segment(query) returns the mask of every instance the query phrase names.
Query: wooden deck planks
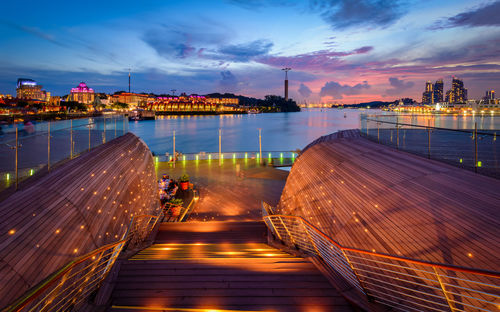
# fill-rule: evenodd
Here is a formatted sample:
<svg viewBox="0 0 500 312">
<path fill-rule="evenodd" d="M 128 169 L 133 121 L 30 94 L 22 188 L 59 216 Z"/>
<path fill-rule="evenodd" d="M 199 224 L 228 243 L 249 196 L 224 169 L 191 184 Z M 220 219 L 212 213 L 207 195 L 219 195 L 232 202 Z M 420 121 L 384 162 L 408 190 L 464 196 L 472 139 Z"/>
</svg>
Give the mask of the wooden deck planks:
<svg viewBox="0 0 500 312">
<path fill-rule="evenodd" d="M 0 308 L 5 306 L 24 292 L 73 258 L 108 243 L 118 240 L 125 231 L 133 215 L 159 212 L 156 178 L 153 157 L 145 144 L 132 134 L 127 134 L 78 157 L 56 168 L 48 174 L 28 183 L 17 192 L 0 202 Z M 15 233 L 9 234 L 12 229 Z"/>
<path fill-rule="evenodd" d="M 366 250 L 392 254 L 429 261 L 500 271 L 499 256 L 500 218 L 498 212 L 500 205 L 500 181 L 441 163 L 413 155 L 371 142 L 350 131 L 348 137 L 341 138 L 339 134 L 328 136 L 307 147 L 293 166 L 279 204 L 280 213 L 302 216 L 343 245 Z"/>
</svg>

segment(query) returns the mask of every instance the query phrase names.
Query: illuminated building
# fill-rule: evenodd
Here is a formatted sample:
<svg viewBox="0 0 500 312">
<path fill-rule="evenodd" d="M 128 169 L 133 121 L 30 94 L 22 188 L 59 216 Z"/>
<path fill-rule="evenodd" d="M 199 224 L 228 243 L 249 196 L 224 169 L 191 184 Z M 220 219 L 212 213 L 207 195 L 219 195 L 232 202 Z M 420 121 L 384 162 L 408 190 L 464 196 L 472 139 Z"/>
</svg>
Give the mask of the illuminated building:
<svg viewBox="0 0 500 312">
<path fill-rule="evenodd" d="M 208 97 L 210 98 L 206 98 L 207 103 L 213 104 L 228 105 L 239 105 L 239 99 L 237 98 L 214 98 Z"/>
<path fill-rule="evenodd" d="M 93 102 L 95 96 L 94 91 L 93 89 L 88 87 L 85 82 L 81 82 L 77 87 L 71 89 L 71 93 L 68 97 L 68 101 L 74 101 L 85 104 L 89 104 Z"/>
<path fill-rule="evenodd" d="M 44 101 L 50 101 L 50 92 L 47 92 L 41 89 L 43 86 L 37 84 L 35 80 L 23 78 L 19 78 L 17 82 L 17 86 L 16 91 L 18 99 L 35 100 Z"/>
<path fill-rule="evenodd" d="M 488 101 L 489 102 L 496 102 L 494 101 L 495 99 L 495 91 L 493 90 L 490 90 L 486 91 L 486 96 L 485 94 L 484 100 Z"/>
<path fill-rule="evenodd" d="M 422 95 L 422 104 L 430 104 L 434 103 L 433 89 L 433 85 L 431 81 L 427 81 L 425 90 Z"/>
<path fill-rule="evenodd" d="M 146 106 L 148 99 L 148 95 L 144 94 L 131 93 L 125 92 L 123 92 L 118 94 L 110 95 L 108 99 L 108 104 L 111 105 L 117 103 L 124 103 L 129 105 L 130 107 L 128 108 L 134 108 L 142 106 Z"/>
<path fill-rule="evenodd" d="M 457 78 L 453 77 L 452 82 L 452 86 L 451 90 L 448 90 L 446 94 L 446 101 L 449 103 L 466 103 L 467 101 L 467 91 L 464 87 L 463 81 Z"/>
<path fill-rule="evenodd" d="M 204 96 L 194 95 L 186 96 L 188 95 L 182 95 L 178 97 L 160 97 L 148 102 L 148 109 L 163 112 L 216 112 L 235 111 L 239 110 L 239 102 L 238 98 L 208 98 Z"/>
<path fill-rule="evenodd" d="M 443 94 L 444 84 L 442 79 L 438 79 L 434 84 L 433 91 L 433 103 L 436 103 L 443 102 Z"/>
</svg>

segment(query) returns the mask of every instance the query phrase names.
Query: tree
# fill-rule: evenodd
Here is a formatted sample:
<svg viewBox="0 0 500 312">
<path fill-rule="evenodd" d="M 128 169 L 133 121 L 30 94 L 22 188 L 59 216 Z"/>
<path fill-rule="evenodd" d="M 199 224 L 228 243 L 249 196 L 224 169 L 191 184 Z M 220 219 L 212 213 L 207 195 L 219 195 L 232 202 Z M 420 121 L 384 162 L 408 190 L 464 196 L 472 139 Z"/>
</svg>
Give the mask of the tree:
<svg viewBox="0 0 500 312">
<path fill-rule="evenodd" d="M 115 103 L 113 103 L 112 106 L 113 109 L 119 109 L 119 110 L 123 109 L 127 109 L 129 108 L 129 104 L 125 103 L 117 102 Z"/>
<path fill-rule="evenodd" d="M 80 103 L 76 101 L 68 101 L 64 103 L 64 106 L 70 111 L 87 111 L 87 106 L 82 103 Z"/>
</svg>

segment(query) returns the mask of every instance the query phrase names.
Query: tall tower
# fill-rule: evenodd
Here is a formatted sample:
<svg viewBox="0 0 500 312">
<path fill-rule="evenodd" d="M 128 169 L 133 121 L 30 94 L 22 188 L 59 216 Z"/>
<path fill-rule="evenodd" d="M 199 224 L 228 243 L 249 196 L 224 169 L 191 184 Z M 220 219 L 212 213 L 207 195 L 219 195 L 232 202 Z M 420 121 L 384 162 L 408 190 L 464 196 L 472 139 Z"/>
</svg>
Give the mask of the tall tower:
<svg viewBox="0 0 500 312">
<path fill-rule="evenodd" d="M 288 77 L 287 75 L 289 70 L 290 72 L 291 68 L 284 68 L 281 70 L 285 71 L 285 76 L 284 87 L 284 91 L 285 101 L 289 100 L 288 99 Z"/>
<path fill-rule="evenodd" d="M 438 79 L 434 84 L 433 93 L 434 104 L 435 103 L 443 102 L 443 94 L 444 84 L 442 79 Z"/>
</svg>

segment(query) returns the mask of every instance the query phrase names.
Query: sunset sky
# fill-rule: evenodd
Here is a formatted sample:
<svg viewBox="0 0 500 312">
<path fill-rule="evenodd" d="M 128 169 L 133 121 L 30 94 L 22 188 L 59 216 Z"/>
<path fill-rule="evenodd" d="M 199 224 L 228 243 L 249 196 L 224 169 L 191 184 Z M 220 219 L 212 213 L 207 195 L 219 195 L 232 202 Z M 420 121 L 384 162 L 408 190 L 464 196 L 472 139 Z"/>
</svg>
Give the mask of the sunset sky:
<svg viewBox="0 0 500 312">
<path fill-rule="evenodd" d="M 132 72 L 132 92 L 170 93 L 170 89 L 188 93 L 229 92 L 262 98 L 266 94 L 283 94 L 283 67 L 290 67 L 290 95 L 299 102 L 332 101 L 347 103 L 375 100 L 392 100 L 403 97 L 411 97 L 420 101 L 426 80 L 444 79 L 446 90 L 450 88 L 452 75 L 462 78 L 471 98 L 482 97 L 487 89 L 500 89 L 500 1 L 472 1 L 450 0 L 434 1 L 328 0 L 292 1 L 281 0 L 173 1 L 90 0 L 81 2 L 69 1 L 7 1 L 3 3 L 0 21 L 0 93 L 15 94 L 16 78 L 32 78 L 54 95 L 65 95 L 82 80 L 98 92 L 111 92 L 127 89 L 129 67 Z"/>
</svg>

